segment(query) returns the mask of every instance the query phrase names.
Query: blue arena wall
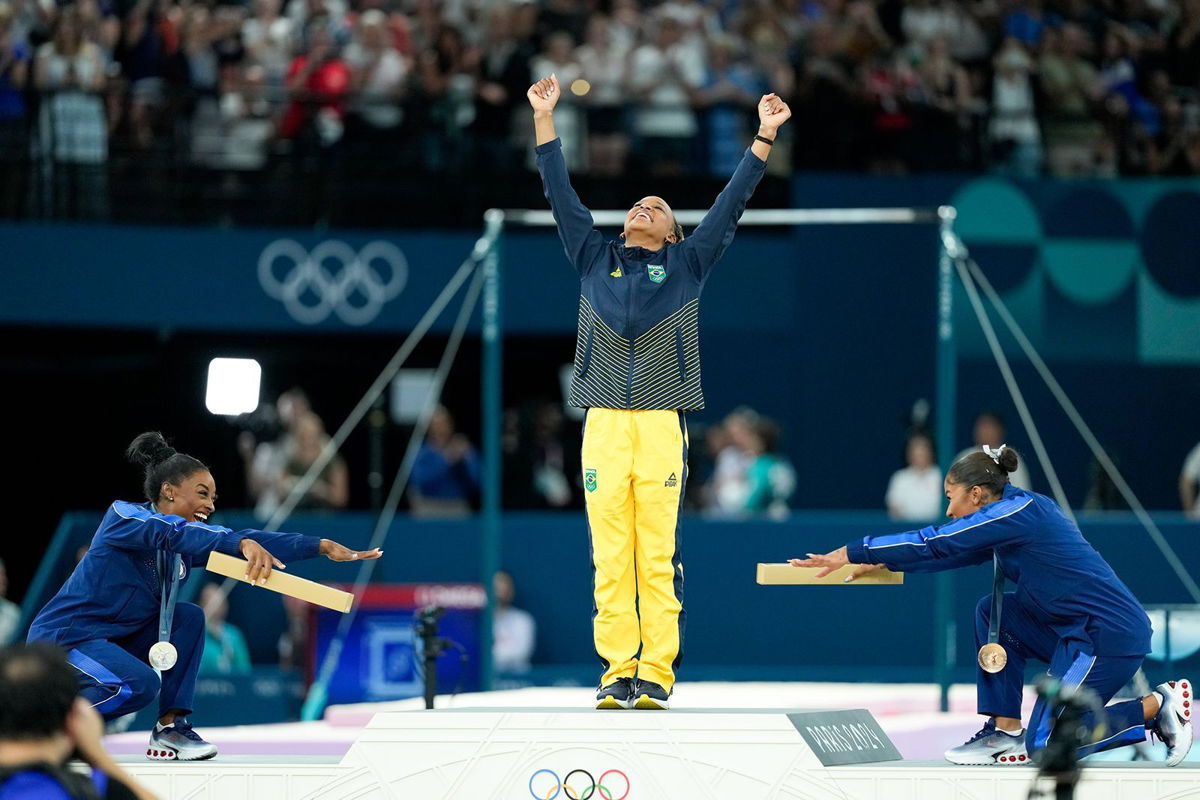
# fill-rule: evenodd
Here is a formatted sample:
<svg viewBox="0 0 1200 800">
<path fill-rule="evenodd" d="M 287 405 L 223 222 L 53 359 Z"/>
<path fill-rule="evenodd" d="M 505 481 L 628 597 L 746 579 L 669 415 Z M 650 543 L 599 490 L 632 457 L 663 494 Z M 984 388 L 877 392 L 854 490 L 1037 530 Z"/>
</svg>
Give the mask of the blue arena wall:
<svg viewBox="0 0 1200 800">
<path fill-rule="evenodd" d="M 755 584 L 755 564 L 829 549 L 866 534 L 901 529 L 879 513 L 802 512 L 782 522 L 721 522 L 689 517 L 682 526 L 687 622 L 684 674 L 691 679 L 932 681 L 934 581 L 931 575 L 908 575 L 903 587 L 766 587 Z M 506 514 L 503 519 L 502 565 L 514 575 L 518 605 L 533 613 L 538 622 L 537 666 L 544 680 L 595 681 L 591 644 L 591 579 L 586 530 L 582 514 Z M 475 582 L 481 573 L 479 520 L 431 521 L 396 520 L 374 579 L 380 582 Z M 1082 517 L 1081 530 L 1144 604 L 1189 603 L 1190 599 L 1132 514 L 1109 514 Z M 275 664 L 277 639 L 284 626 L 283 606 L 275 594 L 240 585 L 232 595 L 230 620 L 244 630 L 256 662 Z M 990 592 L 991 568 L 980 567 L 953 572 L 955 600 L 952 617 L 957 623 L 955 680 L 972 681 L 975 650 L 971 634 L 976 600 Z M 41 591 L 27 597 L 26 612 L 43 603 L 69 573 L 76 548 L 90 540 L 100 515 L 80 512 L 66 515 L 48 559 Z M 287 523 L 286 529 L 333 538 L 353 547 L 366 547 L 374 521 L 372 515 L 352 512 L 331 516 L 298 515 Z M 1195 524 L 1179 514 L 1159 514 L 1154 518 L 1185 565 L 1200 564 L 1200 543 Z M 289 572 L 318 580 L 352 582 L 356 568 L 319 559 L 287 565 Z M 225 512 L 215 521 L 235 529 L 256 525 L 250 514 Z"/>
</svg>

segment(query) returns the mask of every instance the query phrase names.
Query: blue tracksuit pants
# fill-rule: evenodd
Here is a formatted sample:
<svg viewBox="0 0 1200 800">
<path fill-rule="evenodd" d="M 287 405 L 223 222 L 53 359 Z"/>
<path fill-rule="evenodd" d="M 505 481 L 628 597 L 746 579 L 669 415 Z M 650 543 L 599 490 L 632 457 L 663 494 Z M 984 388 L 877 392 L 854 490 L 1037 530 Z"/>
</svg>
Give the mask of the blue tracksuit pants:
<svg viewBox="0 0 1200 800">
<path fill-rule="evenodd" d="M 79 672 L 80 694 L 93 705 L 106 721 L 135 712 L 150 704 L 158 694 L 160 715 L 173 710 L 187 714 L 192 712 L 196 679 L 204 644 L 205 620 L 200 606 L 188 603 L 177 603 L 170 640 L 177 650 L 178 660 L 174 667 L 161 673 L 161 678 L 147 662 L 149 650 L 158 640 L 158 619 L 154 619 L 132 634 L 115 641 L 93 640 L 78 644 L 68 652 L 68 660 Z"/>
<path fill-rule="evenodd" d="M 1015 593 L 1005 593 L 999 638 L 1008 655 L 1007 666 L 998 673 L 988 673 L 977 667 L 977 709 L 980 714 L 1020 719 L 1025 667 L 1029 658 L 1049 663 L 1048 673 L 1061 680 L 1064 686 L 1084 686 L 1097 694 L 1105 704 L 1132 678 L 1143 662 L 1142 656 L 1094 656 L 1090 642 L 1060 638 L 1056 632 L 1030 615 L 1017 601 Z M 1138 699 L 1116 703 L 1105 708 L 1105 728 L 1099 741 L 1079 748 L 1079 757 L 1140 742 L 1146 737 L 1142 701 Z M 1046 746 L 1052 734 L 1055 718 L 1046 702 L 1039 698 L 1026 725 L 1026 748 L 1031 755 Z M 991 598 L 988 594 L 978 604 L 975 625 L 976 646 L 981 646 L 987 641 Z M 1091 712 L 1083 715 L 1083 724 L 1092 729 L 1096 722 Z"/>
</svg>

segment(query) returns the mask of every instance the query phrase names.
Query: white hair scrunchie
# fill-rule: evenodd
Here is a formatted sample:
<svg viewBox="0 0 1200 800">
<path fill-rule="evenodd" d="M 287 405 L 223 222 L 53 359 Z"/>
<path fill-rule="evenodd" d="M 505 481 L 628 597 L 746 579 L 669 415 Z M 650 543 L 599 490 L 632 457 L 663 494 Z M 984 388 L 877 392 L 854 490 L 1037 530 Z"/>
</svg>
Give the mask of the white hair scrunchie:
<svg viewBox="0 0 1200 800">
<path fill-rule="evenodd" d="M 1000 457 L 1007 446 L 1006 444 L 1002 444 L 998 448 L 994 449 L 987 445 L 983 445 L 982 448 L 983 452 L 991 458 L 999 467 L 1000 463 Z"/>
</svg>

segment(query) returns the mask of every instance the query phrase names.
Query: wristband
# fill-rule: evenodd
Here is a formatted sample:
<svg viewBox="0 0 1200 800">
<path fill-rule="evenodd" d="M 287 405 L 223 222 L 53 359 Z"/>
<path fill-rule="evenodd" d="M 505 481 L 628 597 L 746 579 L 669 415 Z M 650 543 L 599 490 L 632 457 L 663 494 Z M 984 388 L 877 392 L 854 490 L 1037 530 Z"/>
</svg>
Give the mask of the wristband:
<svg viewBox="0 0 1200 800">
<path fill-rule="evenodd" d="M 761 135 L 755 135 L 755 140 L 763 143 L 769 146 L 773 145 L 774 140 Z"/>
</svg>

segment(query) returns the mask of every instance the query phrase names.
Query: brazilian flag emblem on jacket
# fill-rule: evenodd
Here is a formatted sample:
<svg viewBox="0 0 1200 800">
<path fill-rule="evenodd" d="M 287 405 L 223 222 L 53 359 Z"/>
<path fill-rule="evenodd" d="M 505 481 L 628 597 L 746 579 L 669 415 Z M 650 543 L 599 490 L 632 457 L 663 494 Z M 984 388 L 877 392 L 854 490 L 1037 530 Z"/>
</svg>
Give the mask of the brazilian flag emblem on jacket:
<svg viewBox="0 0 1200 800">
<path fill-rule="evenodd" d="M 648 276 L 650 280 L 656 283 L 662 283 L 665 278 L 665 268 L 661 265 L 647 265 Z"/>
<path fill-rule="evenodd" d="M 593 492 L 597 487 L 597 473 L 596 469 L 585 469 L 584 482 L 585 489 L 589 492 Z"/>
</svg>

